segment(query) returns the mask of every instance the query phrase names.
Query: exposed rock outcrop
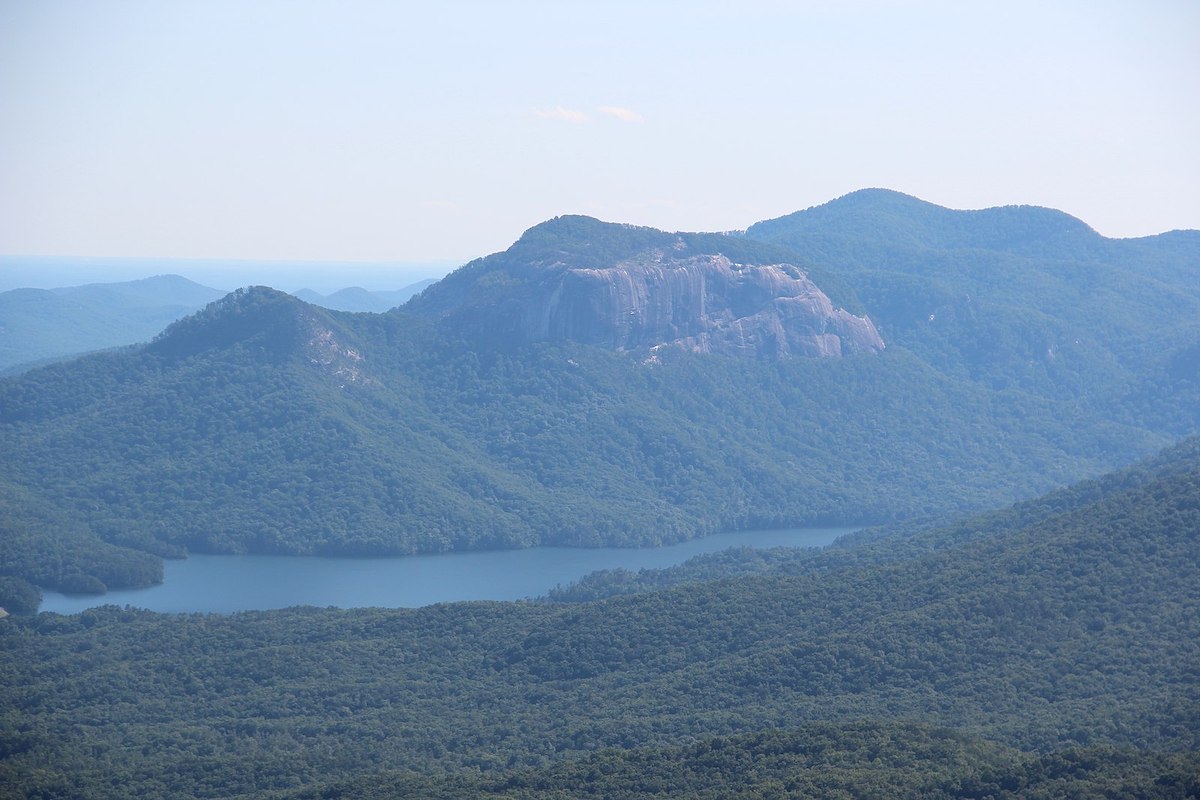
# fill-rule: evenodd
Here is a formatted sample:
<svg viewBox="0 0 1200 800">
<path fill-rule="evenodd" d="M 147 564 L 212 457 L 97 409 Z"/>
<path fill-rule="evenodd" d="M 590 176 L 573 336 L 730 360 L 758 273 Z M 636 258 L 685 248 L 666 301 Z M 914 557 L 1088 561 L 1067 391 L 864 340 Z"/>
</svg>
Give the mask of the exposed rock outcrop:
<svg viewBox="0 0 1200 800">
<path fill-rule="evenodd" d="M 660 255 L 597 269 L 567 269 L 536 308 L 539 315 L 526 326 L 526 337 L 536 340 L 573 340 L 621 350 L 673 345 L 697 352 L 765 356 L 837 356 L 847 352 L 880 351 L 885 345 L 870 320 L 834 307 L 829 298 L 796 267 L 785 264 L 758 266 L 735 264 L 723 255 L 696 256 L 675 262 Z"/>
<path fill-rule="evenodd" d="M 772 358 L 791 356 L 824 357 L 883 350 L 884 343 L 871 320 L 837 307 L 800 267 L 775 259 L 779 254 L 738 239 L 712 234 L 669 234 L 649 229 L 607 224 L 585 218 L 560 218 L 533 229 L 507 251 L 467 265 L 411 302 L 405 310 L 452 319 L 469 334 L 500 341 L 576 341 L 617 350 L 648 350 L 661 347 L 678 347 L 697 352 Z"/>
<path fill-rule="evenodd" d="M 186 358 L 210 350 L 237 345 L 255 349 L 265 357 L 281 361 L 299 356 L 310 365 L 337 381 L 340 386 L 376 383 L 363 370 L 363 357 L 358 347 L 348 342 L 344 329 L 338 332 L 335 320 L 324 310 L 268 287 L 257 286 L 239 289 L 210 304 L 195 314 L 173 323 L 148 345 L 149 351 L 171 358 Z"/>
</svg>

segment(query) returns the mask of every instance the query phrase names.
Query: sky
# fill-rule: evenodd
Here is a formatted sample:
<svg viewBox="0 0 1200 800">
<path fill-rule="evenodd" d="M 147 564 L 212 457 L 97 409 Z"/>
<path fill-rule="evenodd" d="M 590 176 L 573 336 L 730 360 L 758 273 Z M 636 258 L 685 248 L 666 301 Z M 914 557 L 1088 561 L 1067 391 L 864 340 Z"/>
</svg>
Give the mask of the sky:
<svg viewBox="0 0 1200 800">
<path fill-rule="evenodd" d="M 889 187 L 953 209 L 1029 203 L 1065 210 L 1110 237 L 1137 236 L 1200 226 L 1200 5 L 1198 0 L 941 2 L 581 1 L 446 2 L 261 0 L 0 0 L 0 255 L 94 257 L 98 278 L 112 258 L 333 262 L 380 269 L 394 285 L 509 246 L 530 225 L 570 212 L 671 230 L 732 230 L 828 201 L 862 187 Z"/>
</svg>

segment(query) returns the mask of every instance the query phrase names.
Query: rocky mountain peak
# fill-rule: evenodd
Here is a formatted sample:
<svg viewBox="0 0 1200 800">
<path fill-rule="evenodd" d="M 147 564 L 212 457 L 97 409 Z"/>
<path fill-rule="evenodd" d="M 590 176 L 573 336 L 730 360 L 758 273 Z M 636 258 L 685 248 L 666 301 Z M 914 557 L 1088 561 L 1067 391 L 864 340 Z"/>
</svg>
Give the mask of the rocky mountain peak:
<svg viewBox="0 0 1200 800">
<path fill-rule="evenodd" d="M 417 297 L 405 310 L 454 320 L 462 329 L 494 342 L 575 341 L 616 350 L 645 350 L 675 346 L 692 351 L 756 357 L 827 356 L 880 351 L 885 345 L 871 321 L 837 306 L 802 268 L 783 259 L 778 249 L 719 234 L 669 233 L 652 229 L 606 223 L 586 217 L 561 217 L 530 229 L 509 250 L 469 264 Z"/>
<path fill-rule="evenodd" d="M 151 352 L 171 358 L 186 358 L 212 349 L 238 346 L 256 350 L 269 360 L 299 358 L 317 370 L 330 376 L 341 385 L 373 382 L 362 371 L 363 356 L 329 314 L 288 294 L 264 286 L 255 286 L 237 290 L 210 304 L 199 312 L 172 324 L 148 346 Z"/>
<path fill-rule="evenodd" d="M 751 265 L 735 263 L 721 253 L 673 258 L 671 251 L 659 250 L 603 268 L 575 268 L 564 271 L 524 332 L 532 339 L 566 339 L 622 350 L 675 346 L 696 352 L 775 357 L 792 355 L 837 356 L 845 352 L 876 351 L 885 346 L 870 320 L 834 307 L 829 298 L 799 269 L 789 264 Z"/>
</svg>

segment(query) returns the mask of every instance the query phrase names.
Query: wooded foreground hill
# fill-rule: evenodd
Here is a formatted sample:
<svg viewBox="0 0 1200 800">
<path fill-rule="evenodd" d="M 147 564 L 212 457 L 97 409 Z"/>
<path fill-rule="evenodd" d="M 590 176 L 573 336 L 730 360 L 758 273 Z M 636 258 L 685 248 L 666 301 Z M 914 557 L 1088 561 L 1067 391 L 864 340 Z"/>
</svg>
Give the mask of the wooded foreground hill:
<svg viewBox="0 0 1200 800">
<path fill-rule="evenodd" d="M 798 556 L 755 574 L 679 583 L 673 587 L 581 603 L 463 603 L 412 610 L 299 609 L 230 615 L 169 615 L 107 607 L 68 617 L 46 614 L 0 620 L 0 786 L 15 796 L 48 798 L 189 797 L 832 797 L 1192 797 L 1200 790 L 1200 704 L 1197 693 L 1200 652 L 1200 441 L 1193 438 L 1145 465 L 1005 510 L 853 547 Z"/>
</svg>

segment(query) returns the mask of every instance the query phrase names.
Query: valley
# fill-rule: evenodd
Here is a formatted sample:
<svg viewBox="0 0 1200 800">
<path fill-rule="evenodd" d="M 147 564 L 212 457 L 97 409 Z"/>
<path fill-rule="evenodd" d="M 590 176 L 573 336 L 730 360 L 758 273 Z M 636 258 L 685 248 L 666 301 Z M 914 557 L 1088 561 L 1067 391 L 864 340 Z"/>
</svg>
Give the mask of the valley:
<svg viewBox="0 0 1200 800">
<path fill-rule="evenodd" d="M 813 797 L 847 795 L 935 797 L 1194 796 L 1200 789 L 1195 663 L 1200 662 L 1200 382 L 1194 356 L 1200 341 L 1200 238 L 1186 231 L 1140 240 L 1108 240 L 1062 212 L 1022 207 L 962 212 L 871 189 L 733 234 L 672 233 L 572 216 L 547 221 L 384 314 L 335 311 L 264 286 L 240 289 L 171 324 L 149 342 L 30 369 L 0 382 L 0 604 L 12 612 L 0 625 L 0 787 L 20 797 L 431 797 L 560 798 L 583 786 L 600 797 Z M 460 568 L 479 561 L 533 582 L 509 595 L 439 594 L 418 602 L 350 598 L 336 582 L 486 587 L 492 578 Z M 819 547 L 705 550 L 738 529 L 859 528 Z M 201 604 L 150 612 L 126 597 L 186 586 L 171 571 L 212 566 L 190 588 Z M 334 590 L 238 605 L 236 589 L 269 585 Z M 87 597 L 78 604 L 37 612 L 43 590 Z M 612 562 L 577 561 L 592 548 L 629 548 Z M 231 565 L 290 565 L 273 579 Z M 393 560 L 411 572 L 368 572 Z"/>
<path fill-rule="evenodd" d="M 263 286 L 240 290 L 171 326 L 149 344 L 51 366 L 0 383 L 0 441 L 9 457 L 0 468 L 4 572 L 49 588 L 77 591 L 149 585 L 161 578 L 160 557 L 199 553 L 393 555 L 549 545 L 646 546 L 745 528 L 865 524 L 996 507 L 1134 461 L 1198 429 L 1200 382 L 1188 359 L 1200 337 L 1200 291 L 1192 277 L 1200 243 L 1189 231 L 1134 241 L 1107 240 L 1061 212 L 1023 208 L 961 213 L 874 189 L 739 234 L 676 234 L 567 216 L 534 227 L 507 251 L 472 262 L 394 311 L 366 316 L 325 310 Z M 617 274 L 637 277 L 630 294 L 613 293 Z M 868 326 L 885 346 L 853 344 Z M 723 350 L 738 330 L 746 349 Z"/>
<path fill-rule="evenodd" d="M 581 782 L 616 797 L 688 796 L 727 780 L 741 792 L 770 795 L 782 780 L 801 798 L 872 787 L 882 794 L 1013 797 L 1105 793 L 1182 798 L 1197 791 L 1195 665 L 1197 658 L 1200 440 L 1192 439 L 1144 464 L 1004 510 L 839 549 L 807 551 L 740 573 L 718 558 L 706 571 L 685 563 L 678 581 L 584 602 L 447 604 L 416 610 L 302 608 L 230 615 L 167 615 L 110 606 L 73 615 L 14 616 L 0 623 L 1 702 L 7 710 L 0 782 L 30 797 L 119 796 L 494 797 L 559 796 Z"/>
<path fill-rule="evenodd" d="M 775 0 L 574 3 L 39 0 L 0 3 L 0 800 L 1200 800 L 1200 72 L 1200 3 L 788 3 Z"/>
</svg>

